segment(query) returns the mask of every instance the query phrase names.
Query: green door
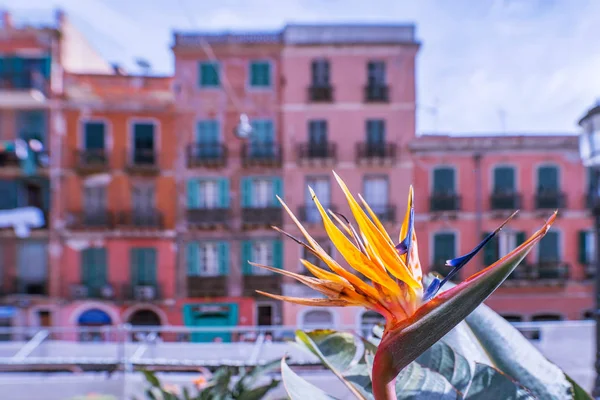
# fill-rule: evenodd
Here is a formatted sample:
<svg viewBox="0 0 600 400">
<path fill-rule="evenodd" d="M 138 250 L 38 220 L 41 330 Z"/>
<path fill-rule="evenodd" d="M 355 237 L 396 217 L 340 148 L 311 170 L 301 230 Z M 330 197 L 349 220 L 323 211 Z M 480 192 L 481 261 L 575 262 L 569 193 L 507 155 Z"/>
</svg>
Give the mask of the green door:
<svg viewBox="0 0 600 400">
<path fill-rule="evenodd" d="M 203 303 L 199 304 L 190 304 L 184 305 L 183 311 L 184 323 L 186 326 L 204 328 L 233 327 L 237 325 L 238 319 L 238 305 L 234 303 Z M 227 342 L 231 342 L 232 338 L 231 332 L 214 330 L 206 332 L 193 332 L 191 335 L 191 342 L 214 342 L 218 341 Z"/>
</svg>

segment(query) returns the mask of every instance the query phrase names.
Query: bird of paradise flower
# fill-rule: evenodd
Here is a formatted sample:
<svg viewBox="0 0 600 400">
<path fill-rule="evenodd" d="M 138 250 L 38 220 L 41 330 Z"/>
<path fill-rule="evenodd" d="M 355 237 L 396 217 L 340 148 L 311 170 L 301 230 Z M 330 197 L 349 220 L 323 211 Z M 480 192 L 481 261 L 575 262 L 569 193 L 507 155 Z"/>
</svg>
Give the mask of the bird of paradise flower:
<svg viewBox="0 0 600 400">
<path fill-rule="evenodd" d="M 409 190 L 407 210 L 400 231 L 399 243 L 394 242 L 375 213 L 363 198 L 359 195 L 360 204 L 351 193 L 341 178 L 334 171 L 334 176 L 345 195 L 358 229 L 342 215 L 325 210 L 313 190 L 309 188 L 313 200 L 322 218 L 325 230 L 331 241 L 349 266 L 372 282 L 368 283 L 333 259 L 307 231 L 282 199 L 278 199 L 305 238 L 305 242 L 277 227 L 273 228 L 296 242 L 323 262 L 330 270 L 321 268 L 302 258 L 301 263 L 314 277 L 251 262 L 251 264 L 295 279 L 322 294 L 325 298 L 302 298 L 277 295 L 259 291 L 259 293 L 272 298 L 302 305 L 315 306 L 361 306 L 379 313 L 385 318 L 384 334 L 373 364 L 373 393 L 376 399 L 396 399 L 394 381 L 400 370 L 426 350 L 461 321 L 492 293 L 509 275 L 532 247 L 546 234 L 556 217 L 556 211 L 548 220 L 543 227 L 517 248 L 495 263 L 445 292 L 439 290 L 451 279 L 514 217 L 514 213 L 469 253 L 445 262 L 452 270 L 444 277 L 435 277 L 426 286 L 419 258 L 417 238 L 414 226 L 414 193 L 412 185 Z"/>
</svg>

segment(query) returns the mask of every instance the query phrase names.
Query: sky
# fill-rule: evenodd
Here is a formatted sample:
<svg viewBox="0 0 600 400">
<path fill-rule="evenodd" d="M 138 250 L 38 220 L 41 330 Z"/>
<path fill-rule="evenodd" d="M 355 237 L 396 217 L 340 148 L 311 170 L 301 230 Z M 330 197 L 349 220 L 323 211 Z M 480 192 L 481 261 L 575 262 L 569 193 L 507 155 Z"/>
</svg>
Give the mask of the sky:
<svg viewBox="0 0 600 400">
<path fill-rule="evenodd" d="M 291 22 L 351 22 L 414 23 L 422 46 L 417 59 L 417 131 L 431 133 L 475 134 L 480 133 L 578 133 L 577 121 L 600 96 L 600 1 L 594 0 L 288 0 L 54 0 L 51 6 L 62 8 L 95 48 L 109 61 L 119 63 L 132 71 L 136 69 L 135 58 L 143 58 L 150 62 L 153 72 L 163 74 L 173 72 L 173 58 L 170 51 L 174 30 L 200 30 L 205 31 L 278 29 Z M 0 0 L 0 8 L 9 9 L 19 18 L 38 18 L 42 15 L 50 15 L 49 0 Z"/>
</svg>

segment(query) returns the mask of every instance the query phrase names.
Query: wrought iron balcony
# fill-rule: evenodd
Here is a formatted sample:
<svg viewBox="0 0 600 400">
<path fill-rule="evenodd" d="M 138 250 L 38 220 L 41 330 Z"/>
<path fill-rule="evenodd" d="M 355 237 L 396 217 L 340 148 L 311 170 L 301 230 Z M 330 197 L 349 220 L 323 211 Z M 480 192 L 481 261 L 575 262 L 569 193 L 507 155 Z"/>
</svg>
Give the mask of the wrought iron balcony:
<svg viewBox="0 0 600 400">
<path fill-rule="evenodd" d="M 113 213 L 106 211 L 86 211 L 72 212 L 68 214 L 67 225 L 70 229 L 112 229 L 114 226 L 114 217 Z"/>
<path fill-rule="evenodd" d="M 41 72 L 25 71 L 21 72 L 5 72 L 0 75 L 0 90 L 25 90 L 32 89 L 37 90 L 47 95 L 49 81 L 43 76 Z"/>
<path fill-rule="evenodd" d="M 319 212 L 315 204 L 310 204 L 308 205 L 300 206 L 298 209 L 298 217 L 302 222 L 311 223 L 321 223 L 322 220 Z M 334 205 L 322 204 L 325 210 L 329 209 L 336 213 L 337 207 Z"/>
<path fill-rule="evenodd" d="M 127 284 L 123 286 L 122 296 L 124 300 L 128 300 L 132 301 L 143 302 L 159 300 L 162 298 L 162 292 L 160 284 L 153 282 L 149 282 L 147 283 Z"/>
<path fill-rule="evenodd" d="M 585 274 L 585 279 L 591 279 L 595 278 L 597 271 L 597 266 L 595 262 L 591 261 L 592 262 L 588 262 L 583 265 Z"/>
<path fill-rule="evenodd" d="M 282 294 L 282 277 L 278 274 L 271 274 L 267 275 L 247 275 L 243 277 L 243 281 L 244 287 L 243 292 L 243 296 L 248 297 L 257 297 L 261 296 L 255 291 L 259 290 L 275 294 Z"/>
<path fill-rule="evenodd" d="M 301 164 L 313 162 L 324 163 L 335 163 L 337 155 L 337 147 L 335 143 L 323 142 L 325 143 L 314 143 L 308 142 L 306 143 L 302 143 L 297 146 L 297 154 L 298 162 Z"/>
<path fill-rule="evenodd" d="M 187 158 L 188 168 L 204 167 L 209 168 L 217 168 L 225 166 L 227 164 L 228 148 L 222 143 L 216 142 L 214 143 L 197 143 L 189 144 L 187 150 Z"/>
<path fill-rule="evenodd" d="M 134 149 L 128 156 L 127 167 L 127 171 L 132 174 L 156 174 L 159 172 L 158 155 L 156 151 L 152 149 Z"/>
<path fill-rule="evenodd" d="M 105 149 L 90 149 L 86 150 L 79 150 L 75 152 L 76 168 L 79 173 L 96 173 L 104 171 L 108 169 L 108 155 Z"/>
<path fill-rule="evenodd" d="M 189 226 L 198 229 L 203 229 L 212 228 L 218 226 L 225 226 L 229 223 L 230 217 L 230 208 L 199 208 L 195 209 L 187 209 L 187 221 Z"/>
<path fill-rule="evenodd" d="M 187 297 L 224 297 L 228 295 L 227 282 L 227 276 L 187 276 Z"/>
<path fill-rule="evenodd" d="M 308 98 L 310 102 L 333 102 L 333 87 L 329 85 L 325 85 L 313 86 L 315 85 L 308 87 Z"/>
<path fill-rule="evenodd" d="M 244 143 L 242 146 L 242 163 L 244 167 L 279 167 L 282 163 L 282 156 L 281 145 L 274 143 Z"/>
<path fill-rule="evenodd" d="M 93 298 L 96 299 L 104 299 L 108 300 L 115 299 L 116 297 L 115 289 L 113 285 L 109 284 L 99 287 L 92 287 L 83 283 L 70 286 L 70 295 L 71 299 L 76 300 Z"/>
<path fill-rule="evenodd" d="M 505 192 L 500 191 L 490 194 L 490 208 L 493 210 L 515 210 L 521 208 L 521 196 L 519 193 L 511 191 Z"/>
<path fill-rule="evenodd" d="M 544 280 L 558 281 L 562 282 L 568 280 L 569 276 L 569 264 L 561 261 L 554 261 L 552 262 L 541 262 L 536 264 L 530 265 L 531 279 L 543 281 Z"/>
<path fill-rule="evenodd" d="M 356 149 L 356 161 L 359 165 L 364 163 L 371 164 L 375 163 L 382 164 L 395 164 L 397 153 L 397 147 L 395 143 L 376 143 L 362 142 L 357 144 Z"/>
<path fill-rule="evenodd" d="M 43 296 L 48 295 L 48 283 L 46 280 L 40 281 L 26 279 L 20 278 L 22 279 L 16 279 L 13 288 L 13 294 L 28 295 L 36 295 Z"/>
<path fill-rule="evenodd" d="M 389 86 L 384 84 L 372 84 L 365 86 L 364 92 L 365 98 L 365 102 L 389 102 Z"/>
<path fill-rule="evenodd" d="M 447 211 L 459 211 L 461 207 L 461 198 L 459 195 L 451 193 L 435 193 L 430 196 L 430 211 L 434 212 Z"/>
<path fill-rule="evenodd" d="M 560 191 L 538 191 L 535 196 L 535 208 L 539 210 L 544 209 L 561 209 L 566 207 L 567 198 L 565 193 Z"/>
<path fill-rule="evenodd" d="M 282 208 L 278 207 L 252 207 L 250 208 L 242 208 L 242 221 L 244 226 L 282 226 L 283 218 Z"/>
<path fill-rule="evenodd" d="M 163 216 L 160 211 L 155 209 L 156 210 L 141 210 L 126 212 L 118 212 L 115 216 L 115 228 L 136 228 L 159 229 L 164 228 L 163 220 Z"/>
</svg>

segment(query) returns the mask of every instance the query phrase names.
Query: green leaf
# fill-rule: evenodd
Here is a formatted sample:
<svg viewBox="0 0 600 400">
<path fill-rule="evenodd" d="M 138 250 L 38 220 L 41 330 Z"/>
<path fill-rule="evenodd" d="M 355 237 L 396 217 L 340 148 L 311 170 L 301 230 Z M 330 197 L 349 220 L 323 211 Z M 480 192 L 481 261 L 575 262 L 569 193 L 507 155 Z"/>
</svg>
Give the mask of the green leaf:
<svg viewBox="0 0 600 400">
<path fill-rule="evenodd" d="M 240 379 L 236 383 L 234 391 L 239 392 L 245 390 L 249 390 L 262 376 L 270 372 L 278 370 L 280 367 L 280 360 L 274 360 L 261 365 L 252 367 L 250 371 L 242 374 Z"/>
<path fill-rule="evenodd" d="M 492 399 L 515 400 L 530 400 L 536 398 L 518 385 L 507 376 L 494 368 L 480 363 L 476 363 L 473 379 L 464 400 L 487 400 Z"/>
<path fill-rule="evenodd" d="M 572 387 L 573 400 L 593 400 L 593 398 L 582 388 L 571 378 L 567 375 L 565 373 L 565 376 L 570 383 L 571 383 Z"/>
<path fill-rule="evenodd" d="M 235 399 L 240 400 L 259 400 L 263 399 L 266 394 L 271 390 L 279 385 L 279 380 L 272 380 L 269 384 L 265 385 L 249 390 L 243 392 Z"/>
<path fill-rule="evenodd" d="M 397 378 L 396 383 L 397 400 L 414 400 L 429 399 L 434 400 L 457 400 L 462 399 L 460 395 L 452 385 L 440 374 L 429 369 L 423 367 L 416 362 L 413 362 L 406 367 Z M 488 399 L 496 399 L 492 397 Z"/>
<path fill-rule="evenodd" d="M 492 361 L 492 365 L 520 383 L 540 399 L 556 400 L 571 399 L 572 384 L 568 380 L 563 372 L 554 364 L 549 361 L 515 328 L 511 324 L 488 307 L 483 305 L 466 318 L 466 323 L 474 333 L 481 345 Z"/>
<path fill-rule="evenodd" d="M 467 360 L 461 355 L 456 352 L 449 346 L 443 342 L 438 342 L 420 356 L 416 360 L 420 365 L 439 373 L 446 378 L 451 385 L 460 393 L 464 393 L 468 386 L 471 380 L 471 369 Z"/>
<path fill-rule="evenodd" d="M 146 370 L 142 370 L 143 375 L 144 373 L 145 378 L 149 384 L 150 383 L 153 387 L 157 387 L 160 388 L 160 382 L 159 380 L 153 372 Z"/>
<path fill-rule="evenodd" d="M 555 218 L 555 214 L 539 232 L 523 244 L 491 266 L 483 270 L 469 279 L 442 293 L 423 305 L 409 318 L 393 329 L 387 332 L 380 345 L 374 361 L 373 378 L 373 388 L 375 396 L 386 394 L 386 389 L 402 369 L 408 365 L 445 335 L 463 320 L 494 292 L 514 270 L 532 248 L 544 235 Z"/>
<path fill-rule="evenodd" d="M 281 370 L 284 386 L 291 400 L 334 400 L 336 399 L 328 395 L 323 391 L 300 377 L 289 368 L 284 359 L 281 360 Z"/>
</svg>

